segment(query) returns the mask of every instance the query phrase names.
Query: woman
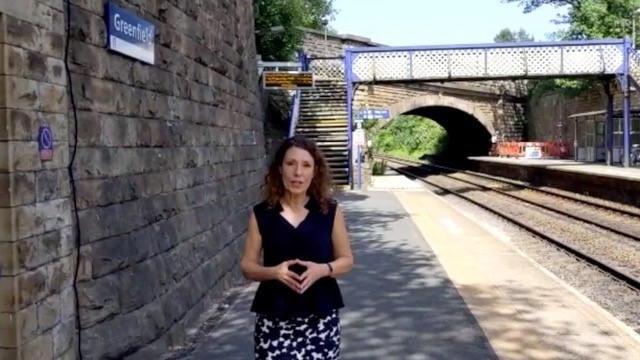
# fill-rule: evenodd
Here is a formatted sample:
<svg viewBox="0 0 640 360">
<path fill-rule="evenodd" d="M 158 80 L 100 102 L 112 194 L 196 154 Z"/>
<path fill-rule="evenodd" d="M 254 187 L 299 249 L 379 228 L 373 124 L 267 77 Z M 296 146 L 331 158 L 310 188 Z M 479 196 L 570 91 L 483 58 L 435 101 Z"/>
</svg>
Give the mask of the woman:
<svg viewBox="0 0 640 360">
<path fill-rule="evenodd" d="M 251 310 L 257 314 L 254 332 L 255 359 L 316 359 L 331 360 L 340 358 L 340 333 L 339 310 L 344 306 L 342 296 L 336 278 L 350 271 L 353 265 L 353 258 L 342 210 L 331 196 L 332 187 L 329 167 L 325 159 L 315 144 L 302 138 L 292 138 L 284 141 L 277 151 L 266 175 L 265 199 L 254 207 L 250 217 L 246 242 L 241 264 L 242 272 L 247 279 L 261 282 L 255 295 Z"/>
</svg>

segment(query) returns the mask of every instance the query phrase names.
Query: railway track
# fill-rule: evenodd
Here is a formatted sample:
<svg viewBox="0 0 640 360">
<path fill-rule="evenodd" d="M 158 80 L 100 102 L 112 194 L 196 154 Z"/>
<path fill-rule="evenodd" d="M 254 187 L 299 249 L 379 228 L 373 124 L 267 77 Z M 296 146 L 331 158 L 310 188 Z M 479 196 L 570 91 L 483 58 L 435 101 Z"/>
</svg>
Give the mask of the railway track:
<svg viewBox="0 0 640 360">
<path fill-rule="evenodd" d="M 453 194 L 492 213 L 587 262 L 635 289 L 640 291 L 640 212 L 582 196 L 565 194 L 555 190 L 546 190 L 535 188 L 519 182 L 433 164 L 380 155 L 374 155 L 375 158 L 386 160 L 388 167 L 399 173 L 419 180 L 442 191 Z M 612 222 L 614 226 L 606 225 L 602 222 Z M 501 203 L 502 210 L 496 203 Z M 391 164 L 405 166 L 403 168 Z"/>
</svg>

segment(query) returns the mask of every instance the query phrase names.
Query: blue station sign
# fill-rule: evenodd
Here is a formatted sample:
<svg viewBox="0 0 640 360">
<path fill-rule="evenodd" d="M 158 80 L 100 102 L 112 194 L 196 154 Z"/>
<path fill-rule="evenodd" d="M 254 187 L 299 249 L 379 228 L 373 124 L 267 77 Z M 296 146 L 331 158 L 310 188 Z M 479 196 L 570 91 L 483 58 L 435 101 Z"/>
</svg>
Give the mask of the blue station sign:
<svg viewBox="0 0 640 360">
<path fill-rule="evenodd" d="M 110 1 L 106 4 L 107 40 L 107 47 L 111 50 L 134 58 L 150 64 L 154 64 L 155 58 L 155 25 L 139 17 L 133 13 L 119 7 Z"/>
<path fill-rule="evenodd" d="M 390 111 L 387 109 L 367 109 L 363 110 L 357 110 L 356 112 L 356 116 L 357 118 L 366 119 L 389 119 L 390 117 Z"/>
</svg>

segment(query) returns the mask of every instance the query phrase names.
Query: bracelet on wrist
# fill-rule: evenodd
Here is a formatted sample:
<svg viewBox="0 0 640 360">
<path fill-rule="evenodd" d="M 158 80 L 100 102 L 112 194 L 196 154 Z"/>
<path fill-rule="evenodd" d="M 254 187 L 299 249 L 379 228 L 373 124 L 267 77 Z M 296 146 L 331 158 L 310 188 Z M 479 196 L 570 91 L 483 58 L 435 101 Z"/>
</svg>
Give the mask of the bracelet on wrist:
<svg viewBox="0 0 640 360">
<path fill-rule="evenodd" d="M 331 264 L 330 263 L 326 263 L 327 267 L 328 266 L 329 270 L 329 274 L 330 276 L 333 272 L 333 268 Z"/>
</svg>

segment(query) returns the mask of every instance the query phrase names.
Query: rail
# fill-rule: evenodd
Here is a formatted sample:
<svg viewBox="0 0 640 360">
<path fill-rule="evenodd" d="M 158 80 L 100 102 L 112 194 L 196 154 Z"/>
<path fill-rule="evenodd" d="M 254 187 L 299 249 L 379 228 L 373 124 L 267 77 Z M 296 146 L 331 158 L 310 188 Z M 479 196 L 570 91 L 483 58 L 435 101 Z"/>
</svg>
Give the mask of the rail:
<svg viewBox="0 0 640 360">
<path fill-rule="evenodd" d="M 429 173 L 435 173 L 442 174 L 448 178 L 477 187 L 486 191 L 491 191 L 546 210 L 589 224 L 636 241 L 640 241 L 640 237 L 622 230 L 605 226 L 599 222 L 571 214 L 556 208 L 552 208 L 539 203 L 530 201 L 497 188 L 450 176 L 449 174 L 458 170 L 449 167 L 378 154 L 373 157 L 378 158 L 404 166 L 406 168 L 387 166 L 397 172 L 411 177 L 459 197 L 512 223 L 532 233 L 577 257 L 601 269 L 612 276 L 636 289 L 640 289 L 640 279 L 622 267 L 615 265 L 577 248 L 566 241 L 533 226 L 523 220 L 517 219 L 511 214 L 495 208 L 475 199 L 464 193 L 469 190 L 459 191 L 439 184 L 433 181 L 427 176 L 422 175 L 419 170 L 425 170 Z M 638 213 L 631 213 L 615 209 L 611 209 L 601 205 L 590 202 L 590 205 L 626 215 L 637 217 Z M 503 182 L 518 186 L 512 182 L 491 178 L 497 182 Z M 573 197 L 571 201 L 583 201 Z M 549 194 L 557 197 L 558 194 Z M 544 192 L 536 188 L 536 191 Z"/>
</svg>

